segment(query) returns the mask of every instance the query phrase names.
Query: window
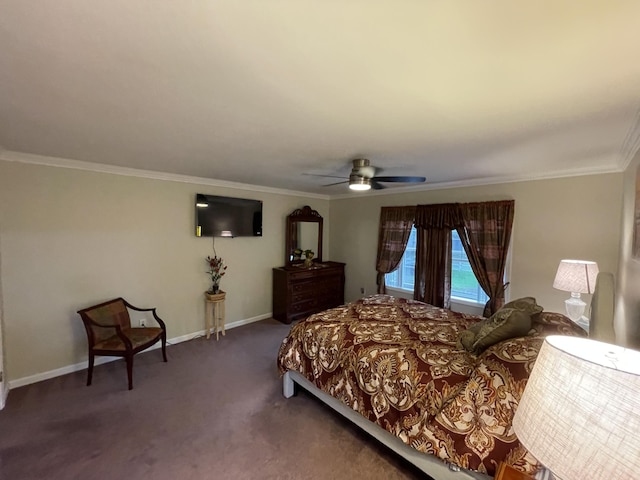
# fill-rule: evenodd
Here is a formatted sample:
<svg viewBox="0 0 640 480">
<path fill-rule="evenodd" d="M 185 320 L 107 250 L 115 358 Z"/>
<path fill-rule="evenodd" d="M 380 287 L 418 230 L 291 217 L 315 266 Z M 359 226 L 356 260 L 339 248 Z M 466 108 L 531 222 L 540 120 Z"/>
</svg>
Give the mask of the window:
<svg viewBox="0 0 640 480">
<path fill-rule="evenodd" d="M 484 304 L 488 301 L 488 297 L 478 283 L 468 260 L 457 231 L 452 230 L 452 251 L 451 296 L 453 300 L 468 301 L 479 304 Z M 385 282 L 388 287 L 411 291 L 414 289 L 414 280 L 416 253 L 416 240 L 417 234 L 413 226 L 407 246 L 399 267 L 395 271 L 385 275 Z"/>
<path fill-rule="evenodd" d="M 412 291 L 413 293 L 414 287 L 415 266 L 416 254 L 416 246 L 417 236 L 415 227 L 412 227 L 405 252 L 398 268 L 394 271 L 385 275 L 385 284 L 389 287 Z"/>
</svg>

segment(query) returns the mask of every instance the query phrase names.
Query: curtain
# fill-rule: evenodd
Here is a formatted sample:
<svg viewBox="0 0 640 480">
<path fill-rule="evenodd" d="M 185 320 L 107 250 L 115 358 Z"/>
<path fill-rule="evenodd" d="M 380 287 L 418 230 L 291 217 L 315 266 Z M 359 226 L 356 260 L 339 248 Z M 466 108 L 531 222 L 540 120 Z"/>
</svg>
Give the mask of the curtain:
<svg viewBox="0 0 640 480">
<path fill-rule="evenodd" d="M 436 204 L 434 205 L 417 205 L 416 210 L 417 247 L 416 254 L 414 291 L 414 299 L 440 307 L 449 308 L 450 304 L 451 270 L 451 230 L 462 227 L 463 221 L 458 204 Z"/>
<path fill-rule="evenodd" d="M 511 235 L 515 204 L 513 200 L 508 201 L 486 202 L 459 204 L 460 211 L 464 222 L 457 230 L 473 271 L 481 287 L 490 298 L 485 306 L 483 315 L 487 317 L 496 312 L 504 303 L 504 291 L 507 286 L 503 283 L 507 254 Z"/>
<path fill-rule="evenodd" d="M 380 216 L 377 257 L 376 263 L 377 277 L 378 293 L 386 293 L 385 278 L 385 274 L 393 271 L 397 269 L 406 248 L 414 221 L 416 206 L 406 206 L 404 207 L 382 207 Z"/>
</svg>

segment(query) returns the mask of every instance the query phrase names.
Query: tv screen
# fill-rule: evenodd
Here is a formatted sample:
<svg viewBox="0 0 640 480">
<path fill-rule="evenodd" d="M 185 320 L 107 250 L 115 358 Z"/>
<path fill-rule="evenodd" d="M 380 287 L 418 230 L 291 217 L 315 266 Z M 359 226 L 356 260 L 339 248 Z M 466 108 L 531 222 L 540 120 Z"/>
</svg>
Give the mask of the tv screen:
<svg viewBox="0 0 640 480">
<path fill-rule="evenodd" d="M 200 194 L 196 194 L 196 236 L 213 237 L 229 237 L 262 236 L 262 201 L 257 200 Z"/>
</svg>

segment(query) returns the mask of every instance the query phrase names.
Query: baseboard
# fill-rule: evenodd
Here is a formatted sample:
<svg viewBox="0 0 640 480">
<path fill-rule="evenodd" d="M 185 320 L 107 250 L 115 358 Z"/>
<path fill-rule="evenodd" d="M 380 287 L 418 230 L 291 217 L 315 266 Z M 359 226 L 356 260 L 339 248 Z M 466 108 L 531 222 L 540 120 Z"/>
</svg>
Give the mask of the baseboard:
<svg viewBox="0 0 640 480">
<path fill-rule="evenodd" d="M 86 360 L 83 362 L 21 378 L 9 381 L 4 393 L 3 405 L 8 395 L 10 389 L 19 387 L 35 383 L 56 377 L 83 370 L 87 368 Z M 225 329 L 228 330 L 245 325 L 273 317 L 271 312 L 262 315 L 225 324 Z M 194 339 L 206 335 L 204 329 L 197 332 L 169 339 L 167 339 L 167 347 L 173 345 Z M 121 359 L 121 357 L 97 357 L 95 361 L 95 366 Z M 160 348 L 162 344 L 158 343 L 149 348 L 149 350 Z"/>
<path fill-rule="evenodd" d="M 6 383 L 2 383 L 3 386 L 0 393 L 0 410 L 2 410 L 6 404 L 6 402 L 8 395 L 9 391 L 9 387 Z"/>
</svg>

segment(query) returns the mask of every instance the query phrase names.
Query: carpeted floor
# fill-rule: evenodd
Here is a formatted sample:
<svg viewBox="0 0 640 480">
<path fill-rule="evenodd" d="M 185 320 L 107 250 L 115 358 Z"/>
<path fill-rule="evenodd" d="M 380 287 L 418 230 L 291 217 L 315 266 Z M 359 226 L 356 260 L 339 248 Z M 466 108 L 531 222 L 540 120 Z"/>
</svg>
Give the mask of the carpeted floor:
<svg viewBox="0 0 640 480">
<path fill-rule="evenodd" d="M 86 387 L 86 370 L 12 390 L 4 410 L 0 411 L 0 480 L 40 479 L 184 479 L 425 479 L 424 475 L 304 391 L 290 399 L 283 398 L 276 363 L 277 350 L 290 327 L 271 319 L 229 330 L 218 342 L 201 338 L 168 347 L 168 363 L 162 363 L 160 350 L 155 350 L 136 356 L 134 363 L 134 390 L 127 391 L 125 366 L 121 360 L 95 367 L 92 387 Z"/>
</svg>

